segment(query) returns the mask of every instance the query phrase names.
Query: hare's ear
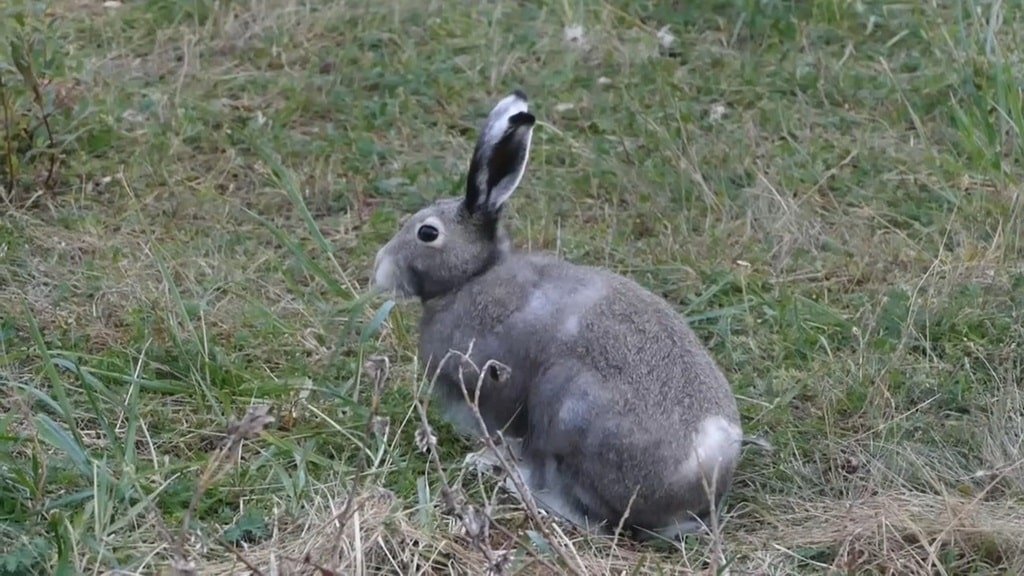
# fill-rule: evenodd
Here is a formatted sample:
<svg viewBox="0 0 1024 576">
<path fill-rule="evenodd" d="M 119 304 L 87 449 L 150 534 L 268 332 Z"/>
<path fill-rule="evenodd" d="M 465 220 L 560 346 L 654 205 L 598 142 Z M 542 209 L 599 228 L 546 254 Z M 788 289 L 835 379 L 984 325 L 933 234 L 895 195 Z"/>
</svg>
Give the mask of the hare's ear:
<svg viewBox="0 0 1024 576">
<path fill-rule="evenodd" d="M 532 138 L 532 133 L 536 118 L 528 111 L 527 98 L 522 91 L 516 90 L 499 102 L 491 111 L 477 141 L 467 177 L 465 207 L 469 213 L 497 216 L 506 200 L 510 197 L 520 183 L 526 167 Z"/>
</svg>

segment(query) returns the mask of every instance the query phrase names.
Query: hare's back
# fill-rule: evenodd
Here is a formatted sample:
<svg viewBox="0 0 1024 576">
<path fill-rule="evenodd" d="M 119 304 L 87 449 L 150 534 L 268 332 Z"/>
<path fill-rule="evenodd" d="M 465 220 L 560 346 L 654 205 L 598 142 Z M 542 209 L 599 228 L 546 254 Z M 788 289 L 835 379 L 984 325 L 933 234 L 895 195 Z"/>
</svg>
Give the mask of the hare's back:
<svg viewBox="0 0 1024 576">
<path fill-rule="evenodd" d="M 510 259 L 491 277 L 492 290 L 503 291 L 516 303 L 515 309 L 503 324 L 503 333 L 530 348 L 538 355 L 553 359 L 570 358 L 595 374 L 604 385 L 622 388 L 620 395 L 624 404 L 641 404 L 636 409 L 679 407 L 721 413 L 728 420 L 736 420 L 735 403 L 728 383 L 717 364 L 683 317 L 667 301 L 625 277 L 600 268 L 569 263 L 545 254 L 521 254 Z"/>
</svg>

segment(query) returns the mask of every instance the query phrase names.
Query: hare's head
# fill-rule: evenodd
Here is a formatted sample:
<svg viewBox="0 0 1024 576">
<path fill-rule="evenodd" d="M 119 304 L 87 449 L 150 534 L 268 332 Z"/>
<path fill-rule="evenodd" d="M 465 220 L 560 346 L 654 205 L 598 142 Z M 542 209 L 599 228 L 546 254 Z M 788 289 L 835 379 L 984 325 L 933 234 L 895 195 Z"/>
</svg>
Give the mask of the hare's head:
<svg viewBox="0 0 1024 576">
<path fill-rule="evenodd" d="M 478 138 L 466 178 L 465 197 L 439 200 L 409 217 L 396 234 L 377 252 L 372 283 L 376 289 L 393 293 L 400 297 L 429 300 L 455 289 L 490 267 L 508 252 L 509 242 L 501 223 L 502 208 L 517 187 L 524 173 L 530 148 L 535 118 L 528 110 L 526 95 L 518 89 L 498 103 L 489 114 Z"/>
</svg>

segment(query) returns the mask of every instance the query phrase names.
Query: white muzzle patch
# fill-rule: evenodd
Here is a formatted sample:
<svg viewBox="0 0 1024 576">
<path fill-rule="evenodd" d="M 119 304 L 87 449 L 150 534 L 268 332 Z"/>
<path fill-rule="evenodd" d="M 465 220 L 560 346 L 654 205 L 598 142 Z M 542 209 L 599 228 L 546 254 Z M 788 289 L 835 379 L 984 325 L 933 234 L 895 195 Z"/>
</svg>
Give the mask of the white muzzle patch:
<svg viewBox="0 0 1024 576">
<path fill-rule="evenodd" d="M 394 262 L 394 259 L 385 252 L 387 246 L 383 246 L 376 254 L 374 264 L 374 271 L 372 283 L 372 287 L 377 290 L 385 292 L 396 292 L 398 289 L 398 272 Z"/>
</svg>

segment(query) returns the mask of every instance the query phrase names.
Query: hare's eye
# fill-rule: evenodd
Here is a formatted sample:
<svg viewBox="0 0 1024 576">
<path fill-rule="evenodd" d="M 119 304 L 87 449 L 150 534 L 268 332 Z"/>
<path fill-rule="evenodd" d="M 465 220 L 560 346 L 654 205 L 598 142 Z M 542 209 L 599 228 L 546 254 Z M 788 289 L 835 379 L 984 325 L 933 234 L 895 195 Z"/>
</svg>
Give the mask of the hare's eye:
<svg viewBox="0 0 1024 576">
<path fill-rule="evenodd" d="M 424 224 L 419 227 L 417 231 L 417 237 L 420 241 L 428 244 L 436 241 L 439 236 L 439 232 L 436 227 L 428 224 Z"/>
</svg>

